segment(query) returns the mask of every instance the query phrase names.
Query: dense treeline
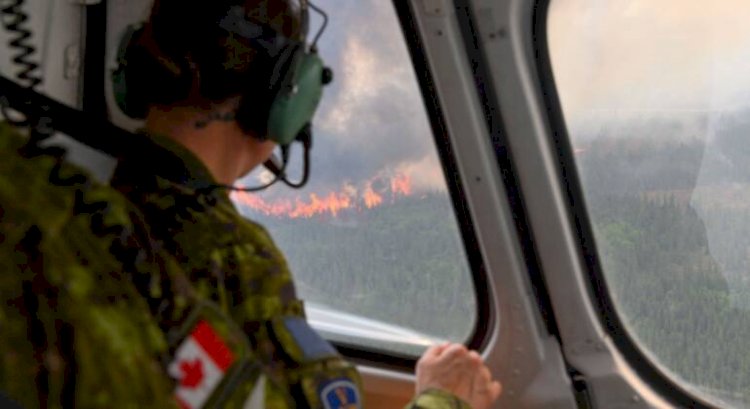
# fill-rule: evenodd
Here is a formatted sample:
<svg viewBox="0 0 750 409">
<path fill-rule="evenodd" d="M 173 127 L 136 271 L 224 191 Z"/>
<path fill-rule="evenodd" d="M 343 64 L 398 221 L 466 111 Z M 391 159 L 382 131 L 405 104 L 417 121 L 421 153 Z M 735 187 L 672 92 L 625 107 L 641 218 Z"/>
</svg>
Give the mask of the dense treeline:
<svg viewBox="0 0 750 409">
<path fill-rule="evenodd" d="M 622 197 L 608 217 L 597 220 L 596 227 L 602 263 L 624 318 L 638 338 L 664 365 L 690 382 L 708 387 L 736 391 L 750 390 L 750 313 L 731 304 L 727 282 L 709 251 L 703 225 L 691 208 L 679 206 L 672 201 L 658 202 Z"/>
<path fill-rule="evenodd" d="M 628 138 L 593 142 L 578 159 L 581 178 L 586 191 L 589 211 L 594 228 L 603 269 L 622 317 L 640 343 L 670 371 L 701 389 L 745 407 L 750 403 L 750 291 L 748 266 L 750 251 L 750 189 L 741 182 L 747 180 L 745 161 L 735 163 L 720 153 L 742 154 L 726 145 L 728 131 L 707 144 L 697 139 L 675 138 L 650 141 Z"/>
<path fill-rule="evenodd" d="M 262 217 L 246 209 L 246 214 L 265 225 L 285 254 L 296 279 L 298 290 L 303 298 L 353 313 L 414 329 L 439 338 L 462 340 L 473 330 L 476 310 L 472 280 L 448 196 L 439 192 L 425 195 L 405 197 L 372 209 L 349 210 L 340 213 L 335 217 L 328 215 L 309 218 L 288 219 L 281 217 Z"/>
</svg>

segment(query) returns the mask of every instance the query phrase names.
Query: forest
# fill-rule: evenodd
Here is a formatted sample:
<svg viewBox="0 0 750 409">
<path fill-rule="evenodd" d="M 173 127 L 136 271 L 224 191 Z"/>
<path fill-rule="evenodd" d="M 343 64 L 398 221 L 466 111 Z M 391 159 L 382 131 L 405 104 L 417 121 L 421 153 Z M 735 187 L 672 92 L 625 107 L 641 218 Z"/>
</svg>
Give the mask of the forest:
<svg viewBox="0 0 750 409">
<path fill-rule="evenodd" d="M 577 144 L 575 157 L 602 269 L 622 319 L 637 342 L 664 370 L 694 386 L 695 390 L 712 394 L 720 403 L 733 402 L 741 407 L 750 405 L 750 223 L 750 145 L 745 140 L 750 124 L 736 115 L 712 124 L 710 131 L 661 120 L 657 125 L 647 122 L 624 129 L 608 129 Z M 282 216 L 263 216 L 246 207 L 241 211 L 266 226 L 287 256 L 302 297 L 349 312 L 411 328 L 438 338 L 464 340 L 475 326 L 475 299 L 468 267 L 447 194 L 436 192 L 402 198 L 372 209 L 346 210 L 335 216 L 290 219 Z"/>
<path fill-rule="evenodd" d="M 750 404 L 750 226 L 750 164 L 747 154 L 749 145 L 741 135 L 747 135 L 750 127 L 741 117 L 727 117 L 716 123 L 703 134 L 695 131 L 665 135 L 648 134 L 648 123 L 635 135 L 617 138 L 594 138 L 575 156 L 595 237 L 602 269 L 621 316 L 633 336 L 665 370 L 693 385 L 695 390 L 718 397 L 720 402 L 746 407 Z"/>
<path fill-rule="evenodd" d="M 343 210 L 335 215 L 323 214 L 308 218 L 287 218 L 283 216 L 264 216 L 246 207 L 240 211 L 265 226 L 284 253 L 295 277 L 298 292 L 303 299 L 320 303 L 340 310 L 412 329 L 434 338 L 464 341 L 474 330 L 476 305 L 472 280 L 448 194 L 434 192 L 398 198 L 379 207 Z"/>
</svg>

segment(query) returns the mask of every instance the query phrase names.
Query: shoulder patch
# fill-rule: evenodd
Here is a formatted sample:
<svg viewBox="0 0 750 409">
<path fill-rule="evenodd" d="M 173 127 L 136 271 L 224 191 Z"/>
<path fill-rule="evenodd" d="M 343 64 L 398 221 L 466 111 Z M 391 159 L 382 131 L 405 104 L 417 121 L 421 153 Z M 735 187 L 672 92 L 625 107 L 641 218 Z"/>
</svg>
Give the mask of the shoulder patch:
<svg viewBox="0 0 750 409">
<path fill-rule="evenodd" d="M 214 393 L 221 383 L 229 369 L 236 360 L 234 355 L 225 342 L 207 321 L 200 320 L 189 335 L 176 350 L 173 361 L 169 364 L 168 372 L 176 381 L 175 398 L 182 409 L 202 408 Z"/>
<path fill-rule="evenodd" d="M 303 357 L 306 361 L 313 361 L 340 356 L 333 346 L 317 334 L 309 325 L 305 319 L 301 317 L 292 316 L 284 318 L 283 325 L 302 353 Z"/>
<path fill-rule="evenodd" d="M 344 378 L 340 378 L 329 382 L 323 385 L 320 390 L 320 399 L 325 409 L 359 409 L 362 407 L 358 389 L 352 381 Z"/>
</svg>

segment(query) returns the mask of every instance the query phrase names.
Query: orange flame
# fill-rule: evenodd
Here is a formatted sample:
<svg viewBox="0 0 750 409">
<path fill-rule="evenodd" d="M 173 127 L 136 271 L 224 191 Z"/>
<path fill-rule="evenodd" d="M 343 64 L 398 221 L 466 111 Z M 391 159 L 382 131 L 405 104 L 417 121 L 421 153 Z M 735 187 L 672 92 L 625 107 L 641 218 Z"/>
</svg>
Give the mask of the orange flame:
<svg viewBox="0 0 750 409">
<path fill-rule="evenodd" d="M 310 203 L 305 203 L 298 199 L 295 200 L 295 209 L 287 214 L 291 218 L 296 218 L 301 217 L 308 218 L 321 213 L 329 213 L 335 216 L 343 209 L 349 209 L 352 205 L 351 198 L 344 194 L 331 192 L 325 198 L 320 198 L 314 193 L 310 194 Z"/>
<path fill-rule="evenodd" d="M 398 174 L 392 178 L 391 183 L 391 191 L 395 194 L 401 194 L 405 196 L 409 196 L 412 190 L 411 185 L 411 181 L 406 175 L 402 174 Z"/>
<path fill-rule="evenodd" d="M 319 215 L 326 215 L 337 216 L 341 211 L 351 209 L 360 210 L 364 207 L 370 209 L 383 204 L 383 195 L 388 192 L 378 192 L 372 187 L 373 181 L 383 178 L 377 177 L 365 183 L 361 193 L 349 185 L 344 186 L 340 192 L 330 192 L 324 197 L 312 192 L 306 200 L 298 197 L 292 200 L 286 199 L 267 201 L 259 196 L 245 192 L 233 192 L 231 196 L 234 201 L 259 213 L 269 216 L 295 218 L 309 218 Z M 411 182 L 408 176 L 401 174 L 397 174 L 385 185 L 390 187 L 390 195 L 393 200 L 398 196 L 410 196 L 412 191 Z"/>
<path fill-rule="evenodd" d="M 363 197 L 364 201 L 367 208 L 372 208 L 381 204 L 383 200 L 381 195 L 377 194 L 372 188 L 369 182 L 364 192 Z"/>
</svg>

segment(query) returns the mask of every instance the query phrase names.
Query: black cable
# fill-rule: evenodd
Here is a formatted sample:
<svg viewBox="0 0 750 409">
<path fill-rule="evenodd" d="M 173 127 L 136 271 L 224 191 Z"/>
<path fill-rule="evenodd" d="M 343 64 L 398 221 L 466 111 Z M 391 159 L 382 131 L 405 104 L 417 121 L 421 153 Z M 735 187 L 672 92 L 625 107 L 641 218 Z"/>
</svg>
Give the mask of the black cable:
<svg viewBox="0 0 750 409">
<path fill-rule="evenodd" d="M 263 166 L 272 173 L 274 174 L 274 177 L 271 181 L 261 185 L 252 187 L 242 187 L 235 185 L 227 185 L 219 184 L 211 185 L 206 189 L 209 194 L 211 190 L 218 189 L 226 189 L 232 191 L 253 193 L 264 190 L 280 181 L 283 181 L 285 177 L 285 173 L 288 163 L 288 147 L 284 146 L 282 149 L 282 165 L 277 164 L 275 159 L 270 159 L 264 162 Z"/>
<path fill-rule="evenodd" d="M 311 2 L 308 2 L 307 5 L 308 7 L 316 12 L 321 15 L 323 19 L 323 23 L 321 27 L 314 38 L 311 44 L 311 49 L 315 49 L 319 39 L 322 35 L 326 28 L 328 23 L 328 15 L 320 8 L 315 5 Z"/>
<path fill-rule="evenodd" d="M 30 30 L 25 27 L 25 23 L 29 20 L 28 16 L 21 8 L 25 0 L 5 0 L 1 3 L 0 10 L 0 18 L 5 29 L 13 35 L 8 44 L 9 48 L 14 49 L 18 52 L 12 59 L 14 63 L 21 67 L 21 71 L 17 74 L 17 78 L 23 83 L 30 88 L 35 88 L 43 82 L 42 78 L 37 72 L 40 66 L 30 58 L 37 52 L 35 47 L 29 43 L 32 34 Z"/>
<path fill-rule="evenodd" d="M 305 186 L 309 178 L 310 170 L 310 151 L 312 147 L 312 132 L 311 125 L 308 123 L 300 132 L 295 140 L 296 141 L 302 143 L 303 147 L 303 172 L 300 181 L 296 182 L 290 181 L 286 174 L 282 173 L 280 178 L 283 183 L 288 186 L 295 189 L 299 189 Z"/>
<path fill-rule="evenodd" d="M 274 179 L 265 184 L 250 188 L 231 185 L 212 185 L 209 189 L 219 188 L 241 192 L 255 192 L 264 190 L 280 181 L 291 188 L 299 189 L 305 186 L 309 178 L 310 172 L 310 152 L 312 145 L 312 132 L 311 125 L 307 124 L 300 132 L 295 140 L 303 145 L 303 172 L 299 181 L 295 182 L 291 181 L 286 173 L 290 159 L 290 145 L 281 145 L 281 164 L 277 164 L 277 160 L 274 156 L 263 164 L 266 169 L 275 175 Z"/>
<path fill-rule="evenodd" d="M 22 69 L 16 74 L 16 78 L 30 90 L 33 90 L 43 82 L 43 78 L 38 72 L 40 65 L 33 61 L 31 57 L 36 53 L 36 49 L 30 42 L 33 33 L 24 26 L 29 19 L 27 14 L 22 10 L 23 0 L 4 0 L 0 9 L 0 18 L 5 29 L 12 34 L 8 45 L 9 49 L 14 49 L 18 52 L 11 60 Z M 36 145 L 52 136 L 54 130 L 49 126 L 49 122 L 43 115 L 35 116 L 28 115 L 22 120 L 16 120 L 12 118 L 9 109 L 10 103 L 4 96 L 0 96 L 0 112 L 7 122 L 17 127 L 30 127 L 30 136 L 27 145 Z"/>
</svg>

